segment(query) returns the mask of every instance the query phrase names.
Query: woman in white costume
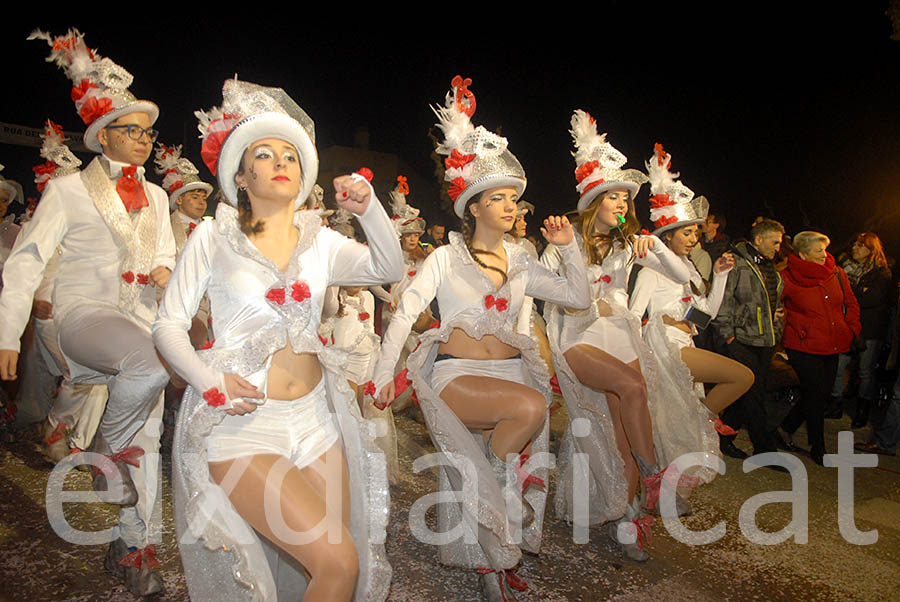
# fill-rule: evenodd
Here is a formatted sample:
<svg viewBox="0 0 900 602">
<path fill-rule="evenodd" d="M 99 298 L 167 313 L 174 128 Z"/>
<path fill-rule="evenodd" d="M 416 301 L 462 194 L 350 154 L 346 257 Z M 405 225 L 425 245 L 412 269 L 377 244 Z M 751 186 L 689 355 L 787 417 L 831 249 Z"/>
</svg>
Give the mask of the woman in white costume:
<svg viewBox="0 0 900 602">
<path fill-rule="evenodd" d="M 191 596 L 195 600 L 297 600 L 305 586 L 304 600 L 385 600 L 391 573 L 382 547 L 389 500 L 382 456 L 361 424 L 359 409 L 343 373 L 345 354 L 320 342 L 317 331 L 327 285 L 369 285 L 398 279 L 403 263 L 390 221 L 371 190 L 369 170 L 334 180 L 338 205 L 356 213 L 369 241 L 368 248 L 321 226 L 321 218 L 315 211 L 294 211 L 311 193 L 318 171 L 313 121 L 281 90 L 233 80 L 225 81 L 222 108 L 199 114 L 204 161 L 217 176 L 226 201 L 219 204 L 215 222 L 203 222 L 191 235 L 169 283 L 154 329 L 154 342 L 171 366 L 189 383 L 179 415 L 174 445 L 173 468 L 179 545 Z M 217 339 L 211 349 L 194 352 L 186 332 L 204 293 L 209 296 Z"/>
<path fill-rule="evenodd" d="M 547 475 L 549 375 L 533 339 L 516 331 L 517 316 L 526 295 L 583 308 L 589 303 L 589 289 L 571 228 L 565 218 L 547 218 L 543 231 L 546 239 L 559 245 L 570 274 L 568 280 L 548 272 L 518 246 L 503 239 L 515 220 L 517 200 L 526 186 L 524 170 L 507 148 L 507 140 L 469 122 L 476 103 L 467 79 L 455 77 L 444 107 L 435 110 L 446 139 L 437 151 L 445 156 L 446 175 L 456 214 L 463 219 L 463 233 L 450 233 L 450 243 L 433 251 L 406 290 L 384 339 L 374 381 L 382 402 L 393 399 L 393 369 L 413 322 L 436 296 L 442 318 L 440 327 L 420 335 L 421 345 L 407 358 L 408 371 L 434 444 L 441 454 L 440 486 L 443 494 L 472 489 L 472 470 L 477 478 L 477 497 L 458 503 L 442 503 L 438 511 L 440 531 L 464 530 L 467 535 L 439 545 L 440 560 L 447 565 L 479 570 L 484 593 L 489 601 L 513 600 L 513 590 L 528 587 L 514 571 L 523 549 L 536 553 L 540 550 Z"/>
<path fill-rule="evenodd" d="M 689 269 L 655 236 L 635 235 L 641 227 L 634 213 L 634 198 L 646 177 L 637 170 L 622 170 L 627 158 L 598 134 L 594 118 L 578 109 L 571 120 L 577 168 L 578 216 L 574 221 L 579 243 L 583 246 L 594 302 L 586 312 L 546 305 L 545 317 L 559 383 L 565 399 L 570 422 L 560 453 L 561 478 L 556 504 L 558 514 L 580 523 L 596 524 L 610 521 L 608 533 L 628 557 L 642 562 L 648 558 L 643 543 L 653 517 L 641 516 L 641 512 L 655 509 L 662 473 L 659 466 L 678 456 L 678 446 L 669 446 L 651 417 L 656 406 L 664 403 L 679 407 L 698 403 L 692 391 L 658 389 L 659 369 L 656 359 L 641 338 L 641 321 L 628 310 L 627 282 L 633 263 L 665 273 L 678 282 L 689 281 Z M 550 269 L 559 269 L 559 254 L 550 246 L 541 259 Z M 589 466 L 578 468 L 571 462 L 573 452 L 587 455 Z M 588 516 L 577 515 L 577 506 L 589 495 Z M 643 505 L 637 495 L 641 475 L 647 488 Z M 678 514 L 690 512 L 686 502 L 676 496 Z M 589 473 L 572 473 L 586 467 Z"/>
<path fill-rule="evenodd" d="M 655 228 L 653 234 L 660 237 L 674 254 L 681 258 L 692 275 L 689 283 L 678 283 L 661 273 L 653 270 L 640 270 L 630 300 L 632 310 L 639 318 L 648 312 L 648 319 L 644 327 L 644 338 L 661 360 L 676 360 L 670 373 L 677 374 L 677 383 L 687 383 L 686 375 L 676 359 L 680 359 L 699 395 L 711 413 L 710 418 L 719 434 L 732 435 L 736 432 L 723 423 L 717 415 L 747 391 L 753 385 L 754 375 L 746 366 L 726 357 L 694 346 L 692 337 L 697 334 L 697 323 L 707 323 L 716 317 L 724 295 L 727 276 L 734 264 L 733 256 L 728 252 L 718 258 L 713 267 L 713 282 L 708 286 L 688 256 L 699 239 L 698 224 L 705 222 L 709 205 L 704 197 L 694 197 L 694 193 L 670 172 L 671 156 L 657 143 L 654 154 L 646 164 L 651 188 L 650 216 Z M 704 397 L 703 383 L 716 383 Z M 684 417 L 673 417 L 682 428 L 688 424 Z"/>
<path fill-rule="evenodd" d="M 380 333 L 386 332 L 402 295 L 416 276 L 426 257 L 426 252 L 418 241 L 426 228 L 425 219 L 419 216 L 420 210 L 407 203 L 406 196 L 411 193 L 405 176 L 398 176 L 398 183 L 390 193 L 391 198 L 392 222 L 397 232 L 405 263 L 402 281 L 391 284 L 388 290 L 381 286 L 370 287 L 370 291 L 383 302 L 380 308 Z M 407 357 L 419 344 L 419 334 L 435 325 L 436 321 L 429 307 L 425 308 L 412 327 L 395 368 L 395 377 L 401 382 L 408 384 L 405 374 Z M 386 410 L 393 414 L 395 410 L 399 412 L 409 407 L 412 402 L 413 388 L 406 388 Z"/>
</svg>

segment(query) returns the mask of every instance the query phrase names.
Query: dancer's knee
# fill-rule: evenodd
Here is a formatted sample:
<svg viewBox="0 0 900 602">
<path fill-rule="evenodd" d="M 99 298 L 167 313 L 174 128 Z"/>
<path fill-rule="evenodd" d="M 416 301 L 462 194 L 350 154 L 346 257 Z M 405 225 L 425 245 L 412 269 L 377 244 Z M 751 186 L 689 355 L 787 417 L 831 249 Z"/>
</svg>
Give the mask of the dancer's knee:
<svg viewBox="0 0 900 602">
<path fill-rule="evenodd" d="M 737 372 L 736 384 L 740 386 L 744 392 L 748 391 L 753 385 L 755 380 L 755 376 L 752 370 L 741 364 L 742 365 L 736 366 Z"/>
<path fill-rule="evenodd" d="M 517 410 L 520 420 L 535 430 L 542 425 L 546 416 L 546 400 L 538 391 L 534 391 L 524 396 Z"/>
<path fill-rule="evenodd" d="M 359 571 L 359 564 L 357 552 L 354 541 L 349 531 L 343 528 L 340 542 L 333 544 L 324 541 L 316 545 L 311 556 L 315 559 L 306 566 L 314 579 L 320 579 L 330 581 L 342 581 L 352 585 L 356 582 Z"/>
</svg>

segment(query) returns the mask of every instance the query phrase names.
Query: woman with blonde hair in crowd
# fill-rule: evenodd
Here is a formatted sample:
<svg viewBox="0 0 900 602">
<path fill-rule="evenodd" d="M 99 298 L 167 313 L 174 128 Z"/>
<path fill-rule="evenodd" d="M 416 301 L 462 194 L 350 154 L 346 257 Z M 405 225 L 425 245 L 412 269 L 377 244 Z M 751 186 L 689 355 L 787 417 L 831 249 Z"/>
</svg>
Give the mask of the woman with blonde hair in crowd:
<svg viewBox="0 0 900 602">
<path fill-rule="evenodd" d="M 789 256 L 787 266 L 783 272 L 784 286 L 782 297 L 785 314 L 783 342 L 791 364 L 798 376 L 801 392 L 800 400 L 790 411 L 775 432 L 776 445 L 785 449 L 792 449 L 791 435 L 806 421 L 811 457 L 815 463 L 822 465 L 825 452 L 824 433 L 824 410 L 837 369 L 839 354 L 849 351 L 852 341 L 860 333 L 859 308 L 846 273 L 836 265 L 833 256 L 825 250 L 831 241 L 826 235 L 813 231 L 802 231 L 793 238 L 795 253 Z"/>
</svg>

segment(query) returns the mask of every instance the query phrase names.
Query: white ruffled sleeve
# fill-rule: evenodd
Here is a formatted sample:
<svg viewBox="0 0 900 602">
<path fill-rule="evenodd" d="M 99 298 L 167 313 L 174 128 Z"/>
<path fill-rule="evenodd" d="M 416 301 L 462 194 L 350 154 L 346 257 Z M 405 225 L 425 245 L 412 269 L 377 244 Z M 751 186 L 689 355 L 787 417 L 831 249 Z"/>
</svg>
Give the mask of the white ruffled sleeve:
<svg viewBox="0 0 900 602">
<path fill-rule="evenodd" d="M 413 325 L 418 317 L 432 301 L 443 278 L 444 260 L 447 254 L 438 249 L 425 260 L 412 281 L 403 293 L 397 308 L 391 320 L 390 326 L 384 334 L 379 358 L 374 370 L 373 380 L 377 393 L 392 380 L 395 366 L 399 358 L 402 348 Z"/>
<path fill-rule="evenodd" d="M 341 242 L 331 245 L 328 269 L 330 273 L 329 284 L 345 286 L 363 286 L 400 281 L 403 277 L 404 261 L 395 229 L 380 202 L 372 191 L 369 204 L 365 212 L 361 215 L 356 216 L 365 233 L 368 246 L 351 240 L 331 230 L 324 230 Z"/>
<path fill-rule="evenodd" d="M 152 330 L 154 344 L 169 365 L 197 391 L 202 395 L 214 388 L 227 397 L 224 381 L 224 374 L 205 363 L 193 348 L 188 333 L 194 316 L 210 281 L 210 264 L 214 243 L 212 237 L 215 222 L 205 221 L 198 226 L 188 240 L 166 287 Z M 231 407 L 230 399 L 223 409 Z"/>
<path fill-rule="evenodd" d="M 591 304 L 591 291 L 584 263 L 577 243 L 573 240 L 567 245 L 554 247 L 560 259 L 565 265 L 565 277 L 558 276 L 547 268 L 546 264 L 535 262 L 529 256 L 528 267 L 528 278 L 525 291 L 526 295 L 578 310 L 586 309 Z"/>
<path fill-rule="evenodd" d="M 689 282 L 690 278 L 690 270 L 683 260 L 672 252 L 663 241 L 653 234 L 649 235 L 654 241 L 651 252 L 642 258 L 635 258 L 636 263 L 659 272 L 680 284 L 685 284 Z"/>
</svg>

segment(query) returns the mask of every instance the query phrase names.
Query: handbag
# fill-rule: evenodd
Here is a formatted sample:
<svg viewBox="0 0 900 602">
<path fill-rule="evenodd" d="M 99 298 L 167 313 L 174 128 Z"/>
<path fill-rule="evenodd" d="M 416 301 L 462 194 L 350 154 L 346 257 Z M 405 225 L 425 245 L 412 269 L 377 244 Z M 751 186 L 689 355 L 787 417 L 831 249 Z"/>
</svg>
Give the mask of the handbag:
<svg viewBox="0 0 900 602">
<path fill-rule="evenodd" d="M 849 353 L 859 354 L 865 350 L 867 346 L 866 341 L 857 333 L 850 345 Z M 846 296 L 846 291 L 844 287 L 844 282 L 840 275 L 839 271 L 835 268 L 835 275 L 839 282 L 842 292 L 842 312 L 845 317 L 847 309 L 844 300 Z"/>
</svg>

